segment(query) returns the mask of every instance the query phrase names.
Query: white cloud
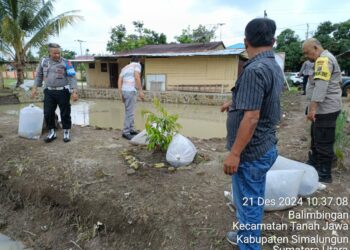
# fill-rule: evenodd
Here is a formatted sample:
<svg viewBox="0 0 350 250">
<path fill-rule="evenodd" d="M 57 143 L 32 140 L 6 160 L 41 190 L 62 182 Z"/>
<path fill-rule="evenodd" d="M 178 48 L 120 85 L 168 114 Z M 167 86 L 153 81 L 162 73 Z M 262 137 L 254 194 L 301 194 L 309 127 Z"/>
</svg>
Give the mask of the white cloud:
<svg viewBox="0 0 350 250">
<path fill-rule="evenodd" d="M 60 42 L 63 48 L 73 50 L 80 54 L 79 43 L 74 40 L 80 39 L 87 42 L 82 43 L 83 49 L 89 48 L 91 53 L 106 53 L 106 46 L 111 28 L 119 24 L 125 24 L 129 33 L 133 32 L 132 21 L 143 21 L 145 26 L 157 32 L 166 33 L 168 42 L 174 41 L 174 36 L 181 34 L 181 30 L 189 25 L 194 28 L 201 24 L 207 25 L 221 23 L 226 23 L 221 28 L 222 39 L 226 46 L 243 41 L 244 36 L 244 29 L 249 20 L 256 17 L 262 17 L 265 9 L 270 18 L 275 20 L 279 28 L 291 27 L 301 38 L 305 38 L 306 23 L 310 23 L 310 31 L 315 30 L 318 23 L 329 20 L 333 22 L 340 22 L 348 19 L 346 10 L 350 9 L 350 2 L 341 6 L 337 5 L 332 9 L 327 9 L 326 0 L 314 0 L 306 1 L 302 0 L 290 1 L 269 0 L 261 1 L 257 4 L 251 6 L 250 1 L 234 1 L 230 3 L 220 4 L 220 0 L 204 6 L 205 2 L 198 0 L 115 0 L 60 0 L 55 3 L 55 13 L 58 14 L 68 10 L 79 9 L 85 20 L 63 30 L 58 38 L 54 38 L 50 40 Z M 220 36 L 220 28 L 217 32 L 217 41 Z M 276 35 L 283 30 L 279 29 Z"/>
</svg>

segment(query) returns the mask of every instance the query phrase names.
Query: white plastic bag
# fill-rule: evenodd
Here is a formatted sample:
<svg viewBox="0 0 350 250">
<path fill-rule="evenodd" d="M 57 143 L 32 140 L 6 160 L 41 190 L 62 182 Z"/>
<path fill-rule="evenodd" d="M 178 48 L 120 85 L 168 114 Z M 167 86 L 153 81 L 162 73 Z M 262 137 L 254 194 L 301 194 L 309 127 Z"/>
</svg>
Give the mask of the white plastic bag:
<svg viewBox="0 0 350 250">
<path fill-rule="evenodd" d="M 43 121 L 44 117 L 42 109 L 38 107 L 33 104 L 30 104 L 30 105 L 20 110 L 18 132 L 19 136 L 30 139 L 39 139 L 41 135 L 42 131 Z"/>
<path fill-rule="evenodd" d="M 271 170 L 267 172 L 265 192 L 264 209 L 266 211 L 283 210 L 297 205 L 298 201 L 298 194 L 300 186 L 301 181 L 304 174 L 304 170 Z"/>
<path fill-rule="evenodd" d="M 303 163 L 288 159 L 284 157 L 280 156 L 279 155 L 270 170 L 303 170 L 304 174 L 301 181 L 298 193 L 300 196 L 305 197 L 309 196 L 315 192 L 318 189 L 319 185 L 319 179 L 318 174 L 314 167 L 308 165 Z"/>
<path fill-rule="evenodd" d="M 176 134 L 173 138 L 168 148 L 166 155 L 166 159 L 172 166 L 177 167 L 178 167 L 190 164 L 193 160 L 197 152 L 197 151 L 193 143 L 187 138 L 179 134 Z"/>
<path fill-rule="evenodd" d="M 266 175 L 265 198 L 259 198 L 258 201 L 259 204 L 264 206 L 264 210 L 267 211 L 283 210 L 297 205 L 298 201 L 298 192 L 300 184 L 304 171 L 300 170 L 269 170 Z M 234 196 L 234 192 L 231 191 L 231 202 L 235 207 Z M 228 198 L 227 193 L 223 194 Z M 249 203 L 251 201 L 245 201 Z"/>
<path fill-rule="evenodd" d="M 146 130 L 144 130 L 142 131 L 135 136 L 130 140 L 130 143 L 136 145 L 148 145 L 147 137 L 147 133 Z"/>
</svg>

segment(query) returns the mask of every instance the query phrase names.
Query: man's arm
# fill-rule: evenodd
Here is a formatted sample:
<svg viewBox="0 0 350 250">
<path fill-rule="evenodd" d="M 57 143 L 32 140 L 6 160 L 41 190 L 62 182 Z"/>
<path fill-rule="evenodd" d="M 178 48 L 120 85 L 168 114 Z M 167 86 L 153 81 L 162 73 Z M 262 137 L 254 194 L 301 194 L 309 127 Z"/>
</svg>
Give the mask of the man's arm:
<svg viewBox="0 0 350 250">
<path fill-rule="evenodd" d="M 251 111 L 245 111 L 237 133 L 237 136 L 229 154 L 224 162 L 224 172 L 231 175 L 237 172 L 238 167 L 240 162 L 240 156 L 242 152 L 250 141 L 254 133 L 260 117 L 260 110 L 253 110 Z"/>
<path fill-rule="evenodd" d="M 68 81 L 69 85 L 72 90 L 72 99 L 73 101 L 77 101 L 78 99 L 77 84 L 77 80 L 75 75 L 73 76 L 67 76 Z"/>
<path fill-rule="evenodd" d="M 142 90 L 141 77 L 141 73 L 136 71 L 135 71 L 134 75 L 136 83 L 137 88 L 139 92 L 139 96 L 141 100 L 144 100 L 144 94 Z"/>
<path fill-rule="evenodd" d="M 329 82 L 331 78 L 331 73 L 333 70 L 333 65 L 327 57 L 320 57 L 316 60 L 315 67 L 315 74 L 314 78 L 315 82 L 315 87 L 313 91 L 311 101 L 308 110 L 307 120 L 315 121 L 315 117 L 317 109 L 318 103 L 322 103 L 325 100 L 327 93 Z"/>
<path fill-rule="evenodd" d="M 306 62 L 308 61 L 305 61 L 302 66 L 298 74 L 299 76 L 303 75 L 303 72 L 306 66 Z"/>
<path fill-rule="evenodd" d="M 234 109 L 239 110 L 245 112 L 239 126 L 238 130 L 236 134 L 237 135 L 229 153 L 224 162 L 224 172 L 227 174 L 233 174 L 237 171 L 240 161 L 240 157 L 242 152 L 250 141 L 253 136 L 260 117 L 260 111 L 263 101 L 265 94 L 266 83 L 264 82 L 264 78 L 262 74 L 259 70 L 253 69 L 246 69 L 241 78 L 240 86 L 235 95 L 235 104 Z"/>
<path fill-rule="evenodd" d="M 220 109 L 221 112 L 226 112 L 224 111 L 228 112 L 229 108 L 230 105 L 231 107 L 232 101 L 228 101 L 230 102 L 226 102 L 223 104 L 222 105 Z"/>
<path fill-rule="evenodd" d="M 120 99 L 124 102 L 122 95 L 122 87 L 123 81 L 122 83 L 122 78 L 121 73 L 118 78 L 118 91 Z"/>
</svg>

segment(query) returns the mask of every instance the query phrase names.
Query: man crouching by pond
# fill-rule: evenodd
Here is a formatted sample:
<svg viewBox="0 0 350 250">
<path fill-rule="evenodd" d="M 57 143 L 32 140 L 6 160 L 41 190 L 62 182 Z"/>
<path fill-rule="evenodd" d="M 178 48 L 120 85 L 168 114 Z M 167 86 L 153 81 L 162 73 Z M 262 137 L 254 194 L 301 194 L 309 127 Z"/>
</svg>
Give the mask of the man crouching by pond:
<svg viewBox="0 0 350 250">
<path fill-rule="evenodd" d="M 276 24 L 273 20 L 266 18 L 257 18 L 249 22 L 245 29 L 245 37 L 244 41 L 249 59 L 245 64 L 235 86 L 232 90 L 232 101 L 222 105 L 221 112 L 227 111 L 227 149 L 231 151 L 224 161 L 224 173 L 232 176 L 232 186 L 234 202 L 236 207 L 236 216 L 239 222 L 239 230 L 227 232 L 226 238 L 232 245 L 238 245 L 240 250 L 252 249 L 251 250 L 261 249 L 260 242 L 260 230 L 251 230 L 252 225 L 262 224 L 263 212 L 263 204 L 258 204 L 258 200 L 264 199 L 265 192 L 266 174 L 276 160 L 278 154 L 276 147 L 277 142 L 276 133 L 276 126 L 280 119 L 280 96 L 283 86 L 283 74 L 275 59 L 272 49 L 275 39 Z"/>
</svg>

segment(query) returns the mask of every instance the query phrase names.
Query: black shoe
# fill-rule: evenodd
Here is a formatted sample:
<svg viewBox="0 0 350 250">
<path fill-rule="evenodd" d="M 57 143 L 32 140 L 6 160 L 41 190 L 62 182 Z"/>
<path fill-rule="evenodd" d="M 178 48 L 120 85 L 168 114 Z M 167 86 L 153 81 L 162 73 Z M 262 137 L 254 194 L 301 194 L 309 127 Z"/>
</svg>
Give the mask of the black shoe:
<svg viewBox="0 0 350 250">
<path fill-rule="evenodd" d="M 332 162 L 326 162 L 328 163 L 323 163 L 318 169 L 317 171 L 319 176 L 319 182 L 328 183 L 332 183 L 332 179 L 331 170 Z"/>
<path fill-rule="evenodd" d="M 319 177 L 319 182 L 326 183 L 332 183 L 332 177 Z"/>
<path fill-rule="evenodd" d="M 63 141 L 66 143 L 70 141 L 70 130 L 68 129 L 64 129 L 64 136 Z"/>
<path fill-rule="evenodd" d="M 54 129 L 50 129 L 49 132 L 48 136 L 43 140 L 47 143 L 49 143 L 56 139 L 57 137 L 55 132 Z"/>
<path fill-rule="evenodd" d="M 139 131 L 135 130 L 131 130 L 130 133 L 131 135 L 135 135 L 139 134 Z"/>
<path fill-rule="evenodd" d="M 122 137 L 128 140 L 131 140 L 134 136 L 130 134 L 126 134 L 124 133 L 123 132 Z"/>
</svg>

